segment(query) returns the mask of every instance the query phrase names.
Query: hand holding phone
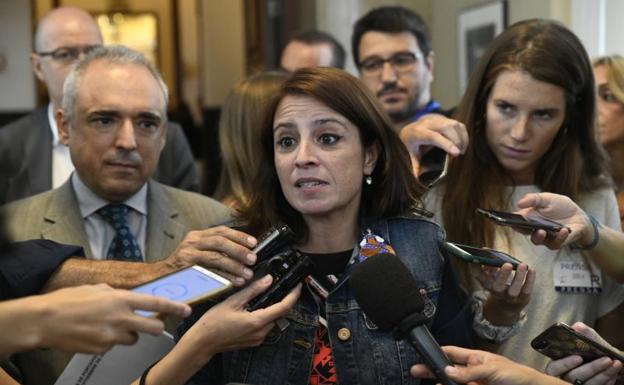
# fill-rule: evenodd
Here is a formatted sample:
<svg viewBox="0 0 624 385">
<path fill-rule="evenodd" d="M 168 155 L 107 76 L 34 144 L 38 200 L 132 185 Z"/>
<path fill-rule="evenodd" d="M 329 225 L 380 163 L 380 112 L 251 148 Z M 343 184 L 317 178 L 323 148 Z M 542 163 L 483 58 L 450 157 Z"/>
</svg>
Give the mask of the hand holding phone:
<svg viewBox="0 0 624 385">
<path fill-rule="evenodd" d="M 200 266 L 194 265 L 174 272 L 147 282 L 132 289 L 134 292 L 164 297 L 175 301 L 182 302 L 192 305 L 196 304 L 211 298 L 214 298 L 228 290 L 232 285 L 230 281 Z M 145 316 L 152 316 L 157 315 L 153 312 L 143 311 L 137 311 L 137 314 Z"/>
<path fill-rule="evenodd" d="M 522 229 L 535 230 L 541 229 L 551 233 L 558 233 L 561 229 L 566 228 L 571 232 L 570 228 L 559 223 L 545 218 L 532 215 L 523 215 L 507 212 L 492 210 L 487 210 L 479 208 L 475 211 L 479 214 L 482 215 L 500 225 L 514 227 Z"/>
<path fill-rule="evenodd" d="M 466 262 L 496 267 L 500 267 L 505 263 L 510 263 L 513 267 L 514 270 L 523 262 L 506 253 L 488 248 L 479 248 L 451 242 L 444 242 L 441 246 L 452 255 Z"/>
<path fill-rule="evenodd" d="M 535 270 L 531 269 L 521 261 L 504 252 L 486 248 L 479 248 L 445 241 L 441 246 L 452 255 L 466 262 L 479 265 L 482 267 L 474 273 L 474 278 L 480 283 L 482 287 L 490 292 L 488 301 L 496 306 L 500 304 L 512 308 L 517 309 L 518 313 L 528 304 L 535 280 Z M 497 322 L 508 322 L 501 318 Z"/>
<path fill-rule="evenodd" d="M 555 323 L 531 341 L 532 348 L 541 353 L 555 360 L 576 354 L 582 358 L 584 363 L 606 356 L 614 360 L 618 360 L 624 363 L 624 357 L 622 354 L 606 344 L 600 343 L 578 332 L 564 323 Z"/>
</svg>

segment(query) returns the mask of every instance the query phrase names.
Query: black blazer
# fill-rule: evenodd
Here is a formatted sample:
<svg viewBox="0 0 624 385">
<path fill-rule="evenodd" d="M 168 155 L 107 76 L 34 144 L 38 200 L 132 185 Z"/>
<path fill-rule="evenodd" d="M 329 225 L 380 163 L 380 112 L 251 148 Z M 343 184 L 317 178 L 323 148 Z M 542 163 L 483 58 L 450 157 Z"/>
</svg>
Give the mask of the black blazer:
<svg viewBox="0 0 624 385">
<path fill-rule="evenodd" d="M 31 196 L 52 189 L 51 177 L 52 169 L 52 136 L 47 114 L 47 105 L 33 111 L 28 115 L 0 128 L 0 205 L 19 199 Z M 162 151 L 157 169 L 153 178 L 163 184 L 189 191 L 200 192 L 200 187 L 199 175 L 196 168 L 191 150 L 184 134 L 179 124 L 172 122 L 168 122 L 166 144 Z"/>
</svg>

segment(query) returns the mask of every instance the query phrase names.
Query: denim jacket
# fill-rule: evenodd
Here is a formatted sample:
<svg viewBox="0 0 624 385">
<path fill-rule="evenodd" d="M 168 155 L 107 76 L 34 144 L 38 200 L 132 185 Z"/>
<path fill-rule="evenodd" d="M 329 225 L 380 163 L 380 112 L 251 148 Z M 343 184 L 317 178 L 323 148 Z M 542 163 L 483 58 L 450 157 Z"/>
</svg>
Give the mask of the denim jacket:
<svg viewBox="0 0 624 385">
<path fill-rule="evenodd" d="M 437 224 L 417 216 L 408 215 L 380 221 L 365 227 L 386 240 L 409 269 L 425 297 L 425 312 L 433 316 L 429 326 L 432 333 L 439 343 L 471 347 L 471 329 L 472 316 L 468 300 L 459 288 L 450 264 L 442 254 L 439 244 L 445 236 Z M 379 331 L 376 325 L 366 317 L 352 295 L 347 281 L 354 264 L 349 262 L 335 289 L 330 292 L 325 305 L 329 339 L 332 347 L 338 383 L 342 385 L 391 384 L 419 384 L 420 380 L 410 376 L 410 367 L 421 360 L 411 345 L 405 341 L 395 341 L 390 332 Z M 218 354 L 190 380 L 189 384 L 223 384 L 231 382 L 260 385 L 269 384 L 307 385 L 312 368 L 315 332 L 319 326 L 319 307 L 309 289 L 304 286 L 301 296 L 287 318 L 290 324 L 282 333 L 276 327 L 269 334 L 261 346 L 253 348 Z M 204 313 L 200 308 L 179 329 L 186 330 Z"/>
</svg>

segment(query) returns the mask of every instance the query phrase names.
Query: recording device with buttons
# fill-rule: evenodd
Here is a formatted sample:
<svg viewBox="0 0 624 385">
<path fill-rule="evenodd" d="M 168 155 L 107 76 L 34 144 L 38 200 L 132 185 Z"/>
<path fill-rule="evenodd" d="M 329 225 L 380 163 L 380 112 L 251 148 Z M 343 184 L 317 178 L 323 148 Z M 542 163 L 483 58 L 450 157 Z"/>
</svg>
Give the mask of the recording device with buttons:
<svg viewBox="0 0 624 385">
<path fill-rule="evenodd" d="M 270 306 L 282 300 L 294 287 L 305 279 L 312 271 L 312 262 L 308 257 L 292 247 L 295 237 L 291 229 L 284 223 L 269 230 L 265 235 L 261 237 L 258 246 L 253 250 L 258 257 L 258 263 L 254 268 L 254 279 L 259 279 L 269 273 L 273 278 L 273 284 L 263 293 L 249 302 L 247 306 L 248 311 L 252 311 Z"/>
</svg>

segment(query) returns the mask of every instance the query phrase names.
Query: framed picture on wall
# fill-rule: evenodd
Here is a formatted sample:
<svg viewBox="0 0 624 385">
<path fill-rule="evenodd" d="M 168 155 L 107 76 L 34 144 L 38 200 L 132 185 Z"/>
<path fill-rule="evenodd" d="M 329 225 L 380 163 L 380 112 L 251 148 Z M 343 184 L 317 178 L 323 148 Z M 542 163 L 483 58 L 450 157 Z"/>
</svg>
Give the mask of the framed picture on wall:
<svg viewBox="0 0 624 385">
<path fill-rule="evenodd" d="M 459 70 L 459 96 L 463 95 L 468 79 L 478 60 L 489 44 L 494 38 L 506 28 L 507 24 L 507 0 L 498 0 L 461 10 L 458 16 Z"/>
</svg>

